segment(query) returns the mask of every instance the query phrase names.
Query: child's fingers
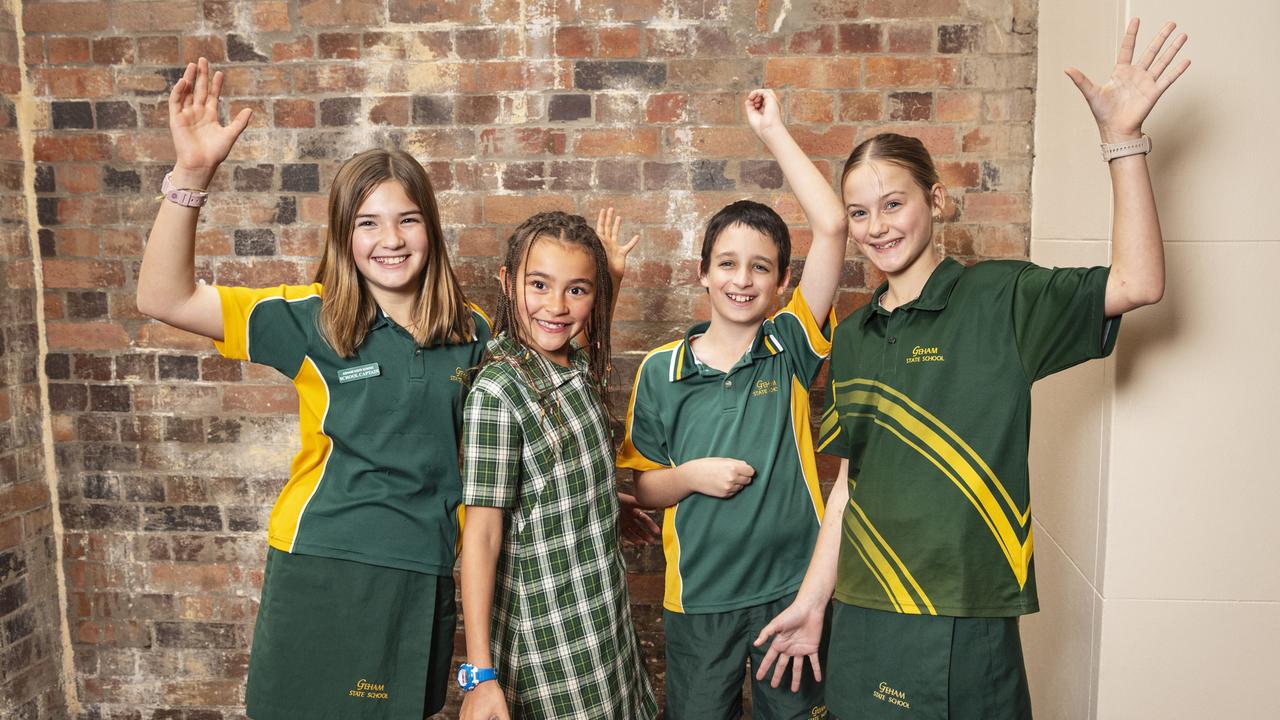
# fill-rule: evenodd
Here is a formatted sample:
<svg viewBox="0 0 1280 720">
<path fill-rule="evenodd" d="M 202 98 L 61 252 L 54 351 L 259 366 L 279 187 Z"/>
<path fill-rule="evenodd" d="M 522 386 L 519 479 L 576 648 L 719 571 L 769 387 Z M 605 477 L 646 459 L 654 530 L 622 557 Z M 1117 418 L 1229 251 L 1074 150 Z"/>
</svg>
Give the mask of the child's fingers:
<svg viewBox="0 0 1280 720">
<path fill-rule="evenodd" d="M 810 660 L 814 675 L 816 681 L 822 682 L 822 671 L 819 656 L 816 652 L 808 656 Z"/>
<path fill-rule="evenodd" d="M 1183 32 L 1174 41 L 1161 55 L 1149 69 L 1153 77 L 1159 78 L 1172 61 L 1187 39 L 1187 35 Z"/>
<path fill-rule="evenodd" d="M 1073 67 L 1065 69 L 1066 75 L 1070 78 L 1077 87 L 1086 98 L 1092 97 L 1096 92 L 1096 86 L 1079 70 Z"/>
<path fill-rule="evenodd" d="M 225 78 L 224 72 L 219 71 L 214 73 L 210 92 L 206 100 L 206 108 L 211 109 L 216 117 L 217 105 Z"/>
<path fill-rule="evenodd" d="M 1172 72 L 1162 77 L 1157 83 L 1158 90 L 1161 94 L 1188 69 L 1191 63 L 1190 59 L 1184 59 Z"/>
<path fill-rule="evenodd" d="M 781 682 L 784 677 L 790 663 L 794 659 L 784 655 L 775 666 L 774 672 L 770 682 L 771 688 L 778 688 Z"/>
<path fill-rule="evenodd" d="M 779 655 L 778 651 L 771 645 L 761 662 L 759 668 L 756 673 L 756 681 L 763 681 L 768 674 L 770 668 Z"/>
<path fill-rule="evenodd" d="M 1138 65 L 1144 69 L 1148 69 L 1152 65 L 1161 49 L 1176 26 L 1173 22 L 1167 22 L 1156 35 L 1148 46 L 1139 60 Z"/>
<path fill-rule="evenodd" d="M 612 220 L 611 237 L 616 241 L 620 236 L 620 228 L 622 221 L 621 216 L 614 214 Z"/>
<path fill-rule="evenodd" d="M 766 625 L 760 632 L 757 637 L 753 642 L 753 647 L 759 647 L 774 634 L 778 632 L 778 619 L 776 618 Z M 771 646 L 770 653 L 774 652 Z M 759 675 L 762 679 L 763 674 Z"/>
<path fill-rule="evenodd" d="M 249 108 L 244 108 L 237 115 L 229 126 L 234 131 L 236 139 L 247 128 L 252 116 L 252 110 Z"/>
<path fill-rule="evenodd" d="M 197 70 L 192 101 L 194 106 L 199 107 L 203 106 L 207 97 L 208 91 L 208 62 L 206 58 L 202 57 L 198 59 Z"/>
<path fill-rule="evenodd" d="M 1131 64 L 1136 43 L 1136 37 L 1140 23 L 1139 18 L 1135 17 L 1130 20 L 1117 55 L 1117 64 Z"/>
<path fill-rule="evenodd" d="M 621 247 L 622 252 L 629 253 L 637 245 L 641 238 L 640 234 L 635 234 L 630 241 Z"/>
<path fill-rule="evenodd" d="M 605 216 L 606 210 L 603 208 L 599 210 L 595 229 L 598 236 L 603 236 L 605 225 Z"/>
</svg>

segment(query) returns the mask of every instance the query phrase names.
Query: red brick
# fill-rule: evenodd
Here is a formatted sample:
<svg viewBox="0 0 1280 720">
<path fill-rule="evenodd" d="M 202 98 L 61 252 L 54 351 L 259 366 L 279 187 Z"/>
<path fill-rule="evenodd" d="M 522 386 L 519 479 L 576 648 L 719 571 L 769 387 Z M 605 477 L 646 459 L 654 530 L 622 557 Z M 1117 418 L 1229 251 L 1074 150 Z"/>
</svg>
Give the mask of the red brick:
<svg viewBox="0 0 1280 720">
<path fill-rule="evenodd" d="M 260 1 L 250 6 L 251 25 L 256 32 L 265 33 L 287 32 L 291 29 L 289 17 L 289 3 L 281 0 Z"/>
<path fill-rule="evenodd" d="M 377 0 L 304 0 L 299 3 L 298 14 L 302 27 L 345 27 L 374 26 L 379 25 L 382 19 L 382 3 Z"/>
<path fill-rule="evenodd" d="M 956 61 L 948 59 L 905 58 L 889 57 L 870 57 L 865 60 L 865 83 L 867 87 L 877 87 L 897 89 L 908 87 L 931 86 L 954 86 L 960 82 L 960 66 Z"/>
<path fill-rule="evenodd" d="M 127 64 L 132 63 L 135 57 L 134 43 L 133 39 L 129 37 L 114 36 L 94 39 L 92 45 L 92 61 L 97 64 Z"/>
<path fill-rule="evenodd" d="M 259 386 L 235 385 L 224 389 L 222 406 L 224 411 L 263 414 L 271 414 L 283 412 L 297 412 L 298 398 L 296 390 L 291 386 Z"/>
<path fill-rule="evenodd" d="M 647 123 L 652 124 L 679 122 L 685 119 L 685 111 L 688 101 L 688 95 L 681 93 L 652 94 L 647 98 L 645 110 L 645 119 Z"/>
<path fill-rule="evenodd" d="M 67 164 L 59 164 L 56 169 L 56 175 L 60 191 L 71 193 L 85 193 L 96 192 L 100 189 L 99 176 L 99 169 L 97 165 Z"/>
<path fill-rule="evenodd" d="M 360 34 L 350 33 L 320 33 L 317 38 L 317 55 L 323 59 L 359 59 L 361 38 Z"/>
<path fill-rule="evenodd" d="M 839 48 L 841 52 L 850 53 L 871 53 L 880 52 L 884 46 L 883 36 L 884 34 L 883 27 L 877 24 L 845 24 L 839 26 Z"/>
<path fill-rule="evenodd" d="M 835 95 L 829 93 L 815 92 L 791 92 L 784 97 L 783 101 L 787 107 L 789 120 L 793 123 L 805 123 L 828 124 L 832 122 L 834 118 Z"/>
<path fill-rule="evenodd" d="M 710 128 L 694 127 L 668 131 L 667 142 L 668 147 L 682 147 L 682 137 L 688 137 L 688 148 L 701 157 L 736 157 L 746 154 L 750 155 L 763 151 L 763 147 L 752 131 L 745 127 Z"/>
<path fill-rule="evenodd" d="M 382 125 L 403 126 L 409 124 L 410 114 L 410 103 L 409 98 L 402 96 L 382 97 L 370 110 L 368 115 L 371 123 Z"/>
<path fill-rule="evenodd" d="M 981 168 L 980 164 L 975 162 L 949 162 L 943 161 L 935 164 L 944 185 L 957 189 L 978 187 L 980 178 Z"/>
<path fill-rule="evenodd" d="M 822 88 L 854 88 L 860 85 L 860 73 L 859 62 L 856 57 L 839 57 L 835 58 L 770 58 L 765 62 L 764 84 L 769 87 L 784 87 L 793 86 L 813 89 Z"/>
<path fill-rule="evenodd" d="M 86 350 L 117 350 L 129 347 L 130 338 L 121 325 L 113 322 L 50 322 L 47 327 L 47 337 L 49 348 L 53 350 L 77 349 Z"/>
<path fill-rule="evenodd" d="M 83 161 L 103 161 L 110 158 L 110 142 L 106 136 L 99 134 L 69 135 L 41 135 L 36 137 L 34 147 L 34 159 L 38 162 Z"/>
<path fill-rule="evenodd" d="M 732 125 L 738 122 L 739 105 L 740 101 L 737 95 L 733 93 L 701 93 L 689 95 L 687 115 L 689 120 L 700 125 Z"/>
<path fill-rule="evenodd" d="M 556 27 L 554 35 L 555 54 L 565 57 L 589 57 L 593 55 L 594 45 L 593 34 L 590 29 L 578 26 Z"/>
<path fill-rule="evenodd" d="M 561 210 L 572 213 L 579 212 L 574 200 L 571 196 L 541 193 L 526 195 L 486 195 L 483 202 L 484 222 L 491 224 L 516 225 L 538 212 L 554 210 Z"/>
<path fill-rule="evenodd" d="M 31 2 L 23 4 L 23 31 L 27 33 L 68 33 L 104 31 L 107 27 L 107 2 Z"/>
<path fill-rule="evenodd" d="M 90 62 L 90 46 L 88 38 L 78 37 L 49 37 L 46 41 L 46 45 L 49 63 L 53 65 L 84 64 Z"/>
<path fill-rule="evenodd" d="M 175 36 L 148 36 L 137 38 L 139 62 L 143 64 L 156 65 L 177 64 L 179 56 L 179 39 Z"/>
<path fill-rule="evenodd" d="M 110 71 L 104 68 L 38 68 L 34 69 L 36 90 L 39 95 L 56 97 L 60 99 L 106 97 L 112 93 L 112 81 Z"/>
<path fill-rule="evenodd" d="M 115 2 L 110 4 L 110 23 L 112 28 L 118 31 L 137 31 L 149 33 L 164 31 L 186 31 L 196 26 L 199 15 L 196 0 L 147 0 L 139 2 Z"/>
<path fill-rule="evenodd" d="M 881 17 L 893 19 L 924 17 L 952 17 L 960 15 L 960 0 L 867 0 L 862 8 L 866 17 Z"/>
<path fill-rule="evenodd" d="M 844 122 L 854 122 L 876 120 L 881 119 L 883 114 L 883 102 L 880 94 L 872 92 L 857 92 L 853 93 L 841 93 L 840 98 L 839 121 Z"/>
<path fill-rule="evenodd" d="M 224 63 L 226 58 L 225 38 L 221 36 L 199 35 L 182 36 L 181 59 L 183 63 L 195 62 L 201 57 L 207 58 L 211 64 Z"/>
<path fill-rule="evenodd" d="M 820 55 L 828 55 L 833 51 L 835 40 L 834 26 L 824 25 L 818 27 L 800 31 L 793 34 L 788 44 L 788 51 L 793 54 Z"/>
<path fill-rule="evenodd" d="M 621 26 L 619 27 L 603 27 L 598 32 L 599 50 L 598 57 L 611 58 L 632 58 L 640 56 L 642 37 L 642 29 L 638 26 Z"/>
<path fill-rule="evenodd" d="M 247 95 L 271 97 L 288 96 L 291 92 L 291 75 L 288 69 L 280 67 L 254 67 L 232 66 L 225 68 L 224 97 L 234 97 Z"/>
<path fill-rule="evenodd" d="M 659 130 L 650 128 L 637 128 L 629 130 L 585 130 L 577 132 L 574 147 L 574 155 L 581 157 L 656 156 L 659 149 Z"/>
<path fill-rule="evenodd" d="M 811 156 L 845 156 L 854 148 L 856 133 L 856 129 L 849 126 L 840 125 L 831 127 L 821 132 L 812 131 L 805 128 L 793 128 L 792 134 L 798 144 L 805 153 Z"/>
<path fill-rule="evenodd" d="M 892 53 L 905 53 L 926 54 L 932 51 L 935 34 L 934 27 L 927 25 L 903 25 L 895 24 L 889 26 L 888 37 L 888 50 Z"/>
<path fill-rule="evenodd" d="M 982 96 L 978 93 L 970 91 L 953 91 L 935 93 L 935 119 L 942 122 L 963 121 L 970 121 L 978 119 L 982 103 Z"/>
<path fill-rule="evenodd" d="M 1018 193 L 968 193 L 964 195 L 961 217 L 965 222 L 976 223 L 1025 223 L 1029 221 L 1029 203 L 1026 195 Z"/>
<path fill-rule="evenodd" d="M 313 101 L 304 99 L 278 99 L 273 102 L 273 110 L 274 124 L 281 128 L 308 128 L 315 127 L 316 119 L 316 109 Z"/>
<path fill-rule="evenodd" d="M 288 42 L 275 42 L 272 46 L 271 58 L 275 62 L 287 62 L 296 60 L 311 59 L 313 55 L 312 42 L 310 36 L 302 36 Z"/>
</svg>

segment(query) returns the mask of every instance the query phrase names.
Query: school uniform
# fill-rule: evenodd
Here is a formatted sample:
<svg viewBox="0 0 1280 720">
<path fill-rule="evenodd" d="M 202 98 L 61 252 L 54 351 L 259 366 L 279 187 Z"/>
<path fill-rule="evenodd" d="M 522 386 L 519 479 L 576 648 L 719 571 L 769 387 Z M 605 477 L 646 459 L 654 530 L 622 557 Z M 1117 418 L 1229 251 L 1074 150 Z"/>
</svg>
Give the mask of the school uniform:
<svg viewBox="0 0 1280 720">
<path fill-rule="evenodd" d="M 496 569 L 491 641 L 493 660 L 513 718 L 520 720 L 653 720 L 659 711 L 640 652 L 630 608 L 625 566 L 617 530 L 619 507 L 608 419 L 588 369 L 586 352 L 574 349 L 569 367 L 560 366 L 500 335 L 489 344 L 497 358 L 480 369 L 465 405 L 463 455 L 463 498 L 466 505 L 503 508 L 504 532 Z"/>
<path fill-rule="evenodd" d="M 751 483 L 730 499 L 693 493 L 664 511 L 663 540 L 666 563 L 664 615 L 667 655 L 667 718 L 731 718 L 740 716 L 744 661 L 751 656 L 753 665 L 763 659 L 763 650 L 750 646 L 760 629 L 789 604 L 802 581 L 823 513 L 810 426 L 809 389 L 829 352 L 834 312 L 823 322 L 814 317 L 799 289 L 784 308 L 763 322 L 748 352 L 726 373 L 700 363 L 692 349 L 693 340 L 707 331 L 709 323 L 696 324 L 682 339 L 650 351 L 638 369 L 626 420 L 626 432 L 617 465 L 643 471 L 672 467 L 707 456 L 742 459 L 756 471 Z M 755 682 L 752 692 L 753 713 L 761 718 L 807 718 L 823 704 L 821 687 L 807 670 L 800 693 Z"/>
<path fill-rule="evenodd" d="M 473 307 L 476 335 L 470 342 L 423 347 L 380 311 L 353 358 L 340 358 L 319 333 L 321 285 L 255 289 L 219 286 L 225 338 L 215 345 L 225 357 L 265 364 L 291 378 L 298 392 L 301 447 L 291 464 L 290 477 L 270 513 L 268 559 L 250 661 L 246 705 L 253 720 L 280 718 L 387 718 L 419 720 L 442 707 L 451 661 L 455 619 L 453 569 L 460 529 L 461 484 L 457 462 L 466 370 L 478 364 L 490 331 L 486 316 Z"/>
<path fill-rule="evenodd" d="M 1027 460 L 1031 411 L 1031 385 L 1035 380 L 1113 351 L 1120 319 L 1103 316 L 1108 268 L 1047 269 L 1019 261 L 987 261 L 967 268 L 948 258 L 936 268 L 917 299 L 887 313 L 878 303 L 888 284 L 875 291 L 872 302 L 843 321 L 834 338 L 828 400 L 819 431 L 819 450 L 849 459 L 849 504 L 844 513 L 827 675 L 827 704 L 835 716 L 851 718 L 1030 718 L 1030 709 L 1016 617 L 1037 611 Z"/>
</svg>

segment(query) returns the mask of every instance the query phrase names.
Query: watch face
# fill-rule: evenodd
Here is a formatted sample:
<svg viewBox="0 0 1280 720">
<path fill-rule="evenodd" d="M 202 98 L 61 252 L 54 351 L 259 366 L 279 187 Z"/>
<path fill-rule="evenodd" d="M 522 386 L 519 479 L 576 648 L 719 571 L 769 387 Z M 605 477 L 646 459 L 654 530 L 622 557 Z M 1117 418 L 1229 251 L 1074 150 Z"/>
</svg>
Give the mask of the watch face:
<svg viewBox="0 0 1280 720">
<path fill-rule="evenodd" d="M 468 683 L 468 675 L 467 671 L 465 667 L 461 667 L 458 672 L 457 678 L 457 682 L 459 686 L 465 689 Z"/>
</svg>

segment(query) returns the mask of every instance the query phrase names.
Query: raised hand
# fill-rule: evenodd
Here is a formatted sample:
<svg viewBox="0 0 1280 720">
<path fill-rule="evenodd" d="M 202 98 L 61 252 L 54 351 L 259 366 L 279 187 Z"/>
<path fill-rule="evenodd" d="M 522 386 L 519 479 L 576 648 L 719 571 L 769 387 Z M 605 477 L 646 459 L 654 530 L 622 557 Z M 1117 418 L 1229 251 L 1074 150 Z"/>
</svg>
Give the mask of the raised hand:
<svg viewBox="0 0 1280 720">
<path fill-rule="evenodd" d="M 595 229 L 602 242 L 608 258 L 609 272 L 616 282 L 621 280 L 625 274 L 627 257 L 639 242 L 640 235 L 634 235 L 629 242 L 623 244 L 619 242 L 622 217 L 616 214 L 613 206 L 599 211 Z"/>
<path fill-rule="evenodd" d="M 763 138 L 765 133 L 783 126 L 780 103 L 774 92 L 768 89 L 755 89 L 749 94 L 743 106 L 750 126 L 757 136 Z"/>
<path fill-rule="evenodd" d="M 197 63 L 189 63 L 183 75 L 174 86 L 169 97 L 169 125 L 176 155 L 175 175 L 182 174 L 187 180 L 203 177 L 206 183 L 229 153 L 233 145 L 250 121 L 252 111 L 245 107 L 226 127 L 221 124 L 218 117 L 218 102 L 224 79 L 222 71 L 214 73 L 210 81 L 208 60 L 201 57 Z"/>
<path fill-rule="evenodd" d="M 712 497 L 731 498 L 752 482 L 755 471 L 748 463 L 733 458 L 709 457 L 690 461 L 685 464 L 683 472 L 687 472 L 692 480 L 692 486 L 695 491 Z"/>
<path fill-rule="evenodd" d="M 770 683 L 775 689 L 779 686 L 789 665 L 792 670 L 791 691 L 799 691 L 805 658 L 809 658 L 816 680 L 822 681 L 822 674 L 818 653 L 825 613 L 824 607 L 808 607 L 797 600 L 764 627 L 752 645 L 759 647 L 772 636 L 772 641 L 756 673 L 756 680 L 763 680 L 773 664 L 777 662 Z"/>
<path fill-rule="evenodd" d="M 1180 33 L 1166 49 L 1165 45 L 1176 26 L 1173 22 L 1166 23 L 1137 62 L 1133 62 L 1139 24 L 1139 18 L 1133 18 L 1127 27 L 1111 77 L 1101 86 L 1095 85 L 1079 70 L 1073 67 L 1066 69 L 1066 73 L 1079 89 L 1088 103 L 1098 125 L 1103 142 L 1116 142 L 1138 138 L 1141 134 L 1142 124 L 1159 98 L 1190 65 L 1190 61 L 1185 59 L 1170 70 L 1170 65 L 1187 39 L 1186 33 Z"/>
</svg>

